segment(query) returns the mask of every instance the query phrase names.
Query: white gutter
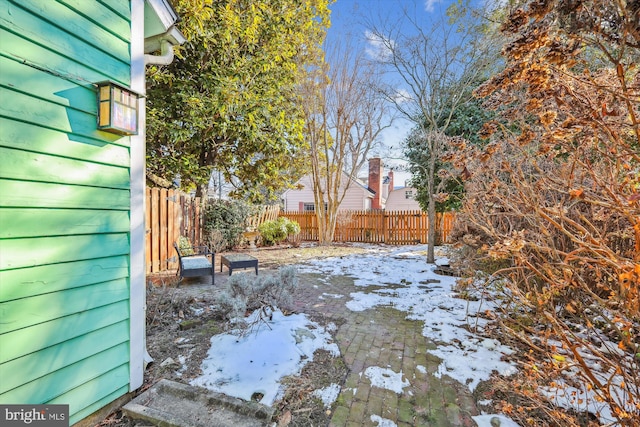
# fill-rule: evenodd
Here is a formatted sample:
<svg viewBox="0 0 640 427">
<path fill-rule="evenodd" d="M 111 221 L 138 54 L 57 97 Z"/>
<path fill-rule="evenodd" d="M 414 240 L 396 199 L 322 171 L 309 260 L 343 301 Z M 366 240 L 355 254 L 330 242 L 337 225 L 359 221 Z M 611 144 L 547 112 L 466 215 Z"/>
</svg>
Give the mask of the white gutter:
<svg viewBox="0 0 640 427">
<path fill-rule="evenodd" d="M 172 27 L 163 34 L 162 34 L 146 39 L 145 40 L 145 52 L 152 52 L 160 50 L 160 55 L 145 54 L 144 57 L 145 65 L 168 65 L 174 60 L 174 46 L 183 44 L 186 40 L 180 31 L 176 27 Z"/>
<path fill-rule="evenodd" d="M 163 39 L 161 42 L 161 51 L 160 55 L 145 54 L 144 59 L 145 65 L 169 65 L 173 61 L 174 55 L 174 46 L 168 39 Z"/>
<path fill-rule="evenodd" d="M 138 100 L 138 115 L 139 134 L 130 136 L 130 232 L 130 275 L 129 326 L 130 330 L 129 351 L 129 392 L 137 389 L 143 385 L 144 371 L 150 357 L 146 349 L 146 286 L 145 263 L 145 239 L 146 233 L 145 216 L 145 99 L 142 95 Z M 131 89 L 144 96 L 145 90 L 144 39 L 143 25 L 135 25 L 144 22 L 144 0 L 132 0 L 131 5 L 131 80 L 130 85 Z"/>
</svg>

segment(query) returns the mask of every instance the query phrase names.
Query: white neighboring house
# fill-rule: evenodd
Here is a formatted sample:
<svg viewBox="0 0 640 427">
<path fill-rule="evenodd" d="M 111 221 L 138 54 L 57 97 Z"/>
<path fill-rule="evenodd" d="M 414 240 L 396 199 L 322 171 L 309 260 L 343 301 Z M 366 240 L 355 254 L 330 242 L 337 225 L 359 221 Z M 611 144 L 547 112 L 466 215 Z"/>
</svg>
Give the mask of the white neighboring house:
<svg viewBox="0 0 640 427">
<path fill-rule="evenodd" d="M 417 194 L 417 189 L 412 187 L 401 187 L 391 191 L 386 201 L 385 210 L 391 212 L 396 211 L 421 210 L 421 207 L 415 198 Z"/>
<path fill-rule="evenodd" d="M 393 188 L 393 172 L 389 172 L 387 176 L 383 176 L 383 164 L 380 158 L 371 158 L 369 162 L 369 171 L 367 183 L 359 179 L 353 179 L 338 210 L 359 210 L 384 209 L 389 188 Z M 312 178 L 310 174 L 300 179 L 293 188 L 285 191 L 281 197 L 285 211 L 295 211 L 304 212 L 315 211 L 315 207 Z M 340 192 L 342 192 L 349 178 L 347 174 L 343 173 Z"/>
<path fill-rule="evenodd" d="M 294 188 L 286 190 L 282 195 L 283 207 L 285 211 L 314 212 L 315 206 L 312 180 L 311 175 L 306 175 L 296 183 Z M 339 208 L 341 210 L 367 210 L 371 209 L 371 204 L 375 194 L 360 181 L 353 179 L 351 184 Z M 349 177 L 345 172 L 343 174 L 340 192 L 343 190 Z"/>
<path fill-rule="evenodd" d="M 384 166 L 381 159 L 376 157 L 369 160 L 369 174 L 366 180 L 354 179 L 338 210 L 353 210 L 358 211 L 362 210 L 383 209 L 389 212 L 402 211 L 417 211 L 422 210 L 416 200 L 417 190 L 412 187 L 393 188 L 393 171 L 389 171 L 385 176 L 383 172 Z M 305 175 L 296 183 L 295 187 L 284 192 L 281 197 L 284 211 L 310 212 L 315 211 L 315 203 L 313 197 L 313 184 L 311 180 L 311 175 Z M 350 178 L 345 172 L 342 183 L 343 189 L 345 182 Z"/>
<path fill-rule="evenodd" d="M 353 179 L 338 210 L 349 210 L 356 211 L 376 209 L 384 209 L 389 191 L 393 186 L 393 171 L 389 172 L 387 176 L 383 175 L 384 166 L 380 158 L 376 157 L 369 159 L 369 174 L 366 183 L 359 179 Z M 316 209 L 313 194 L 313 184 L 310 173 L 301 178 L 294 187 L 284 192 L 281 197 L 284 211 L 312 212 Z M 341 193 L 350 176 L 343 172 Z"/>
</svg>

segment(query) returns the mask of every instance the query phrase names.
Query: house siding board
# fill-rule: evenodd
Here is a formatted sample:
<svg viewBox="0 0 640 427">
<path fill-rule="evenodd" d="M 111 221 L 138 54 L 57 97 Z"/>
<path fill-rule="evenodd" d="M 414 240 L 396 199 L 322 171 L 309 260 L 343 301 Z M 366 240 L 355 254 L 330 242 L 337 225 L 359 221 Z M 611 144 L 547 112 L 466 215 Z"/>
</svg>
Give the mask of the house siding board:
<svg viewBox="0 0 640 427">
<path fill-rule="evenodd" d="M 3 29 L 18 36 L 24 40 L 21 44 L 27 48 L 15 55 L 34 63 L 39 63 L 40 59 L 31 57 L 32 47 L 39 46 L 55 52 L 62 57 L 76 64 L 82 64 L 86 67 L 117 81 L 125 83 L 130 81 L 130 71 L 129 58 L 116 59 L 106 52 L 116 51 L 121 42 L 118 38 L 113 36 L 99 49 L 93 46 L 85 40 L 64 30 L 56 25 L 43 19 L 31 10 L 27 10 L 19 6 L 20 2 L 11 2 L 8 7 L 10 9 L 11 19 L 1 19 L 0 24 Z M 67 9 L 64 5 L 57 2 L 50 2 L 50 7 L 57 11 Z M 75 16 L 67 19 L 77 23 L 85 19 L 76 13 Z M 78 80 L 84 78 L 83 74 L 76 74 Z M 94 24 L 92 28 L 99 28 Z"/>
<path fill-rule="evenodd" d="M 108 15 L 109 19 L 110 27 L 113 27 L 115 23 L 121 24 L 125 23 L 124 28 L 122 27 L 114 28 L 114 34 L 117 34 L 125 40 L 130 42 L 130 33 L 127 31 L 129 27 L 129 21 L 130 13 L 129 2 L 117 0 L 95 0 L 95 3 L 103 6 L 105 10 L 105 14 L 109 13 Z M 73 5 L 75 10 L 84 10 L 85 15 L 91 16 L 92 10 L 90 7 L 86 7 L 86 0 L 57 0 L 68 5 Z M 116 20 L 109 12 L 109 11 L 121 17 L 121 21 Z"/>
<path fill-rule="evenodd" d="M 19 7 L 25 9 L 30 13 L 54 27 L 69 34 L 72 38 L 79 39 L 83 45 L 88 45 L 108 56 L 127 64 L 129 63 L 129 42 L 120 38 L 117 31 L 119 23 L 122 32 L 129 34 L 129 28 L 122 28 L 123 24 L 129 26 L 127 21 L 99 3 L 94 3 L 91 13 L 100 13 L 103 17 L 103 21 L 91 18 L 92 14 L 82 13 L 77 9 L 71 8 L 63 2 L 59 3 L 39 0 L 19 0 Z M 115 22 L 115 28 L 105 28 L 100 25 L 101 21 L 105 23 Z M 61 3 L 66 7 L 60 7 Z"/>
<path fill-rule="evenodd" d="M 76 388 L 51 400 L 49 403 L 54 404 L 70 404 L 70 425 L 75 423 L 90 415 L 110 402 L 123 395 L 128 392 L 129 372 L 128 366 L 123 364 L 95 378 L 91 382 L 87 382 Z"/>
<path fill-rule="evenodd" d="M 125 278 L 113 281 L 61 291 L 54 294 L 46 294 L 0 303 L 0 310 L 3 314 L 3 322 L 0 326 L 0 334 L 9 332 L 47 322 L 73 314 L 79 311 L 85 311 L 128 299 L 128 285 Z M 73 301 L 73 304 L 67 304 L 66 301 Z M 54 304 L 57 300 L 60 304 Z"/>
<path fill-rule="evenodd" d="M 297 189 L 290 189 L 285 192 L 285 210 L 303 210 L 303 203 L 314 203 L 314 197 L 312 181 L 309 175 L 302 177 L 297 184 L 303 188 Z"/>
<path fill-rule="evenodd" d="M 416 188 L 407 187 L 396 189 L 390 193 L 388 198 L 386 204 L 385 210 L 391 212 L 401 211 L 406 210 L 421 210 L 419 203 L 413 198 L 407 199 L 405 195 L 406 191 L 412 191 L 414 197 L 417 192 Z"/>
<path fill-rule="evenodd" d="M 67 341 L 113 324 L 127 320 L 122 318 L 122 310 L 128 307 L 128 301 L 121 301 L 116 303 L 99 307 L 95 309 L 77 313 L 33 326 L 29 330 L 29 334 L 25 334 L 23 329 L 6 333 L 1 336 L 3 341 L 12 344 L 0 346 L 0 364 L 56 345 L 68 345 Z M 0 394 L 0 401 L 4 401 L 8 396 Z M 48 364 L 45 359 L 41 358 L 39 363 Z"/>
<path fill-rule="evenodd" d="M 124 233 L 128 232 L 129 221 L 128 212 L 120 210 L 105 210 L 51 209 L 47 210 L 47 223 L 42 223 L 42 213 L 39 209 L 27 208 L 0 208 L 0 238 L 24 238 L 35 237 L 75 235 L 79 234 Z"/>
<path fill-rule="evenodd" d="M 128 210 L 130 205 L 129 191 L 121 189 L 111 189 L 83 186 L 9 180 L 0 178 L 0 207 L 41 208 L 95 209 Z"/>
<path fill-rule="evenodd" d="M 0 325 L 0 376 L 10 378 L 0 387 L 0 403 L 58 403 L 70 405 L 70 424 L 75 423 L 129 390 L 130 342 L 129 302 L 130 294 L 130 139 L 96 130 L 96 105 L 94 83 L 109 79 L 128 86 L 131 80 L 130 35 L 130 2 L 126 0 L 87 2 L 83 0 L 42 1 L 36 0 L 4 1 L 0 8 L 0 96 L 5 102 L 0 104 L 0 218 L 4 225 L 0 236 Z"/>
<path fill-rule="evenodd" d="M 66 343 L 72 345 L 57 345 L 46 348 L 39 353 L 34 353 L 12 360 L 0 365 L 0 395 L 29 382 L 43 378 L 53 372 L 107 350 L 125 342 L 128 331 L 128 323 L 123 321 L 72 339 Z M 42 364 L 42 358 L 47 359 L 47 364 Z"/>
<path fill-rule="evenodd" d="M 73 84 L 89 85 L 99 81 L 111 78 L 125 78 L 123 70 L 112 76 L 107 70 L 92 66 L 96 61 L 86 62 L 88 58 L 74 60 L 65 54 L 49 48 L 44 44 L 36 43 L 23 34 L 13 32 L 3 23 L 7 22 L 0 17 L 0 40 L 1 56 L 49 74 L 65 79 Z M 119 64 L 124 68 L 125 64 Z"/>
<path fill-rule="evenodd" d="M 103 234 L 32 238 L 24 239 L 10 239 L 4 240 L 0 260 L 0 270 L 14 269 L 47 264 L 52 264 L 129 254 L 129 243 L 128 234 L 124 233 Z M 44 216 L 41 221 L 47 221 Z"/>
<path fill-rule="evenodd" d="M 0 302 L 5 302 L 37 295 L 50 294 L 69 289 L 127 278 L 129 270 L 129 261 L 126 255 L 101 258 L 94 258 L 87 260 L 17 269 L 0 271 L 0 282 L 4 285 L 0 294 Z"/>
<path fill-rule="evenodd" d="M 11 91 L 30 96 L 64 107 L 71 107 L 77 110 L 95 114 L 97 109 L 95 91 L 91 85 L 76 88 L 77 84 L 41 69 L 34 68 L 24 64 L 16 58 L 10 58 L 2 56 L 0 60 L 0 65 L 3 77 L 2 86 Z M 13 95 L 7 91 L 7 96 Z"/>
<path fill-rule="evenodd" d="M 285 211 L 302 210 L 299 203 L 314 203 L 314 198 L 313 187 L 310 175 L 308 175 L 299 180 L 298 184 L 302 186 L 302 189 L 291 189 L 286 192 L 284 196 L 285 202 Z M 339 208 L 341 210 L 362 210 L 366 208 L 366 204 L 365 200 L 371 198 L 371 193 L 365 188 L 353 181 L 345 193 L 345 196 Z M 342 178 L 341 188 L 344 188 L 345 180 L 349 180 L 346 174 Z"/>
<path fill-rule="evenodd" d="M 82 185 L 121 189 L 129 189 L 129 169 L 124 167 L 110 166 L 80 160 L 29 152 L 21 150 L 0 147 L 0 177 L 20 180 L 75 185 Z"/>
<path fill-rule="evenodd" d="M 343 200 L 340 206 L 340 210 L 364 210 L 364 200 L 367 199 L 367 191 L 362 188 L 352 184 L 347 191 Z"/>
<path fill-rule="evenodd" d="M 56 103 L 30 95 L 0 87 L 0 99 L 11 99 L 10 103 L 3 105 L 0 114 L 5 117 L 19 121 L 25 120 L 38 126 L 70 134 L 69 140 L 73 142 L 73 134 L 86 138 L 100 139 L 102 133 L 96 129 L 96 111 L 86 111 Z M 84 87 L 79 91 L 84 92 Z M 129 138 L 120 138 L 124 140 Z"/>
<path fill-rule="evenodd" d="M 127 344 L 123 343 L 116 346 L 74 363 L 57 370 L 50 372 L 47 376 L 34 381 L 25 383 L 10 392 L 12 401 L 16 403 L 30 401 L 48 401 L 71 391 L 87 382 L 87 378 L 93 379 L 98 377 L 104 373 L 127 363 L 127 361 L 123 356 L 127 354 Z"/>
<path fill-rule="evenodd" d="M 84 137 L 74 134 L 69 134 L 31 124 L 0 117 L 0 146 L 20 149 L 37 153 L 53 155 L 73 159 L 82 159 L 89 162 L 114 166 L 129 167 L 130 163 L 128 147 L 112 143 L 99 139 Z M 71 139 L 74 144 L 69 144 Z"/>
</svg>

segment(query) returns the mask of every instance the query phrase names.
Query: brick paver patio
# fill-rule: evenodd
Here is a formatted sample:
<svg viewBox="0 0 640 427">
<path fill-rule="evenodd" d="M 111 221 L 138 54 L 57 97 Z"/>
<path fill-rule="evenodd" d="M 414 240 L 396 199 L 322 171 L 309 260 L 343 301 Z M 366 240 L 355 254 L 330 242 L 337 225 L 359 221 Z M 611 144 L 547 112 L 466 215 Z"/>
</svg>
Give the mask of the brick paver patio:
<svg viewBox="0 0 640 427">
<path fill-rule="evenodd" d="M 349 371 L 345 383 L 334 405 L 330 427 L 391 426 L 383 421 L 388 420 L 399 427 L 416 426 L 452 427 L 457 426 L 477 426 L 470 416 L 479 414 L 472 396 L 467 387 L 447 377 L 438 378 L 434 374 L 442 361 L 426 351 L 437 346 L 421 334 L 422 322 L 406 319 L 407 313 L 388 307 L 377 307 L 359 312 L 352 311 L 346 307 L 352 292 L 370 292 L 380 287 L 356 288 L 353 279 L 347 276 L 298 273 L 299 285 L 294 295 L 294 311 L 308 314 L 316 320 L 336 323 L 337 331 L 333 334 Z M 399 393 L 372 385 L 364 370 L 370 367 L 377 367 L 391 370 L 395 373 L 402 373 L 402 379 L 410 383 Z M 193 292 L 211 295 L 211 286 L 207 280 L 201 284 L 188 284 Z M 227 273 L 216 272 L 216 284 L 214 294 L 220 291 L 228 279 Z M 277 268 L 261 267 L 260 274 L 275 274 Z"/>
<path fill-rule="evenodd" d="M 338 327 L 335 337 L 349 371 L 348 376 L 334 407 L 330 426 L 377 426 L 380 418 L 371 419 L 373 415 L 391 421 L 398 426 L 476 426 L 470 416 L 478 414 L 473 398 L 466 387 L 449 378 L 438 378 L 433 375 L 440 363 L 439 359 L 427 353 L 427 349 L 436 347 L 421 334 L 422 322 L 405 319 L 406 313 L 390 308 L 376 308 L 358 312 L 351 311 L 345 305 L 355 288 L 351 278 L 343 276 L 322 277 L 316 274 L 299 274 L 299 288 L 294 297 L 296 310 L 337 323 Z M 364 372 L 369 367 L 385 368 L 401 374 L 410 384 L 399 393 L 374 386 Z"/>
</svg>

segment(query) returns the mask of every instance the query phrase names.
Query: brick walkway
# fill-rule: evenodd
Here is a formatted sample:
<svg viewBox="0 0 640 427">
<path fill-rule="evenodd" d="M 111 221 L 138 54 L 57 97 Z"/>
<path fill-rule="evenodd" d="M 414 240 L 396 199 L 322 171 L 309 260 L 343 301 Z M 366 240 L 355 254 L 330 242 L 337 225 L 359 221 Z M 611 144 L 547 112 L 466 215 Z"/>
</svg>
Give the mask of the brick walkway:
<svg viewBox="0 0 640 427">
<path fill-rule="evenodd" d="M 349 294 L 356 290 L 352 279 L 342 276 L 322 277 L 316 274 L 299 274 L 299 287 L 294 297 L 296 310 L 336 323 L 339 327 L 335 336 L 349 373 L 334 407 L 331 426 L 374 426 L 383 425 L 375 416 L 391 421 L 398 426 L 476 426 L 470 416 L 478 414 L 473 398 L 466 387 L 448 378 L 438 378 L 433 375 L 440 363 L 439 359 L 427 353 L 427 349 L 436 347 L 421 334 L 422 322 L 404 319 L 407 314 L 391 308 L 378 308 L 357 312 L 350 311 L 344 304 L 350 299 Z M 399 393 L 374 386 L 365 374 L 367 367 L 378 367 L 391 370 L 396 373 L 402 372 L 402 379 L 411 383 Z"/>
<path fill-rule="evenodd" d="M 294 296 L 294 310 L 307 314 L 317 321 L 334 322 L 338 327 L 334 335 L 342 356 L 349 370 L 345 383 L 333 407 L 333 412 L 330 427 L 390 426 L 371 416 L 388 420 L 400 427 L 417 426 L 451 427 L 455 426 L 476 427 L 470 416 L 479 414 L 472 396 L 467 387 L 449 378 L 438 378 L 434 375 L 441 361 L 426 351 L 437 346 L 422 335 L 422 322 L 405 319 L 406 313 L 389 307 L 385 308 L 379 307 L 359 312 L 350 311 L 345 305 L 352 292 L 371 292 L 379 287 L 372 286 L 356 288 L 351 278 L 345 276 L 298 273 L 299 286 Z M 370 367 L 378 367 L 402 374 L 402 379 L 410 383 L 399 393 L 372 385 L 364 370 Z M 199 292 L 211 295 L 211 286 L 208 280 L 199 286 L 192 284 L 188 287 L 194 296 Z M 216 292 L 228 281 L 228 271 L 216 272 Z M 260 268 L 261 273 L 271 274 L 277 272 L 277 267 Z"/>
</svg>

